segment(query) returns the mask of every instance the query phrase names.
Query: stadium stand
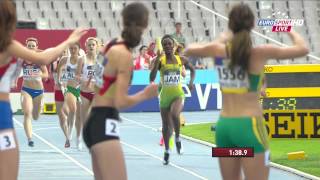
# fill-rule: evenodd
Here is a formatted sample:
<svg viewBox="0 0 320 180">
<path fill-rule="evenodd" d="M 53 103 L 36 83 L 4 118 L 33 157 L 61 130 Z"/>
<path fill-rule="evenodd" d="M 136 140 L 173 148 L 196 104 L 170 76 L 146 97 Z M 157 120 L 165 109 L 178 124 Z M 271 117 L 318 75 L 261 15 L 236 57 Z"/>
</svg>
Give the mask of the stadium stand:
<svg viewBox="0 0 320 180">
<path fill-rule="evenodd" d="M 117 34 L 121 26 L 120 11 L 124 5 L 131 1 L 119 0 L 115 1 L 97 0 L 61 0 L 57 1 L 49 0 L 16 0 L 19 20 L 32 20 L 37 22 L 39 28 L 59 29 L 63 28 L 68 29 L 72 29 L 79 26 L 96 28 L 99 37 L 105 41 Z M 227 28 L 227 21 L 218 17 L 207 11 L 199 7 L 188 1 L 164 1 L 160 0 L 156 1 L 144 1 L 140 0 L 140 2 L 144 2 L 150 11 L 150 25 L 143 38 L 142 44 L 149 44 L 152 39 L 161 36 L 165 33 L 170 33 L 174 32 L 174 23 L 178 21 L 183 24 L 183 34 L 185 35 L 187 43 L 195 41 L 211 41 L 214 37 L 213 32 L 219 33 Z M 295 28 L 309 43 L 312 54 L 320 56 L 320 44 L 316 42 L 320 37 L 320 27 L 319 23 L 320 17 L 320 1 L 308 0 L 286 1 L 282 0 L 266 1 L 255 1 L 245 0 L 254 11 L 257 18 L 304 18 L 304 26 Z M 197 2 L 225 16 L 227 15 L 229 10 L 235 2 L 230 0 L 220 1 L 214 1 L 198 0 Z M 256 27 L 255 30 L 269 37 L 286 44 L 290 43 L 289 38 L 283 33 L 272 33 L 270 27 L 264 28 Z M 319 63 L 319 61 L 313 61 L 309 58 L 303 58 L 301 59 L 289 60 L 281 63 Z M 253 37 L 253 43 L 258 44 L 265 43 L 270 41 L 260 37 Z M 279 64 L 278 60 L 272 60 L 270 64 Z"/>
</svg>

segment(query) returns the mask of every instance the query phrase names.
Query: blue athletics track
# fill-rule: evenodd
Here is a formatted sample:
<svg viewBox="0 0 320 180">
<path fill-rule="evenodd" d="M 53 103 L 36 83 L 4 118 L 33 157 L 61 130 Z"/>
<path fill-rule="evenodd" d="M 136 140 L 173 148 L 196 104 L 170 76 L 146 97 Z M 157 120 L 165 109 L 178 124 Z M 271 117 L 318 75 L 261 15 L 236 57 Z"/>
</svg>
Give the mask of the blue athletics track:
<svg viewBox="0 0 320 180">
<path fill-rule="evenodd" d="M 219 170 L 218 159 L 211 157 L 211 147 L 183 139 L 184 151 L 184 155 L 177 155 L 174 148 L 171 154 L 171 164 L 167 166 L 162 165 L 163 151 L 163 147 L 159 146 L 161 121 L 159 113 L 122 113 L 121 116 L 123 120 L 120 127 L 121 141 L 124 152 L 128 175 L 128 180 L 194 180 L 198 179 L 219 180 L 222 178 Z M 23 116 L 19 115 L 14 115 L 15 127 L 17 132 L 20 148 L 20 163 L 19 180 L 90 180 L 94 179 L 91 165 L 91 161 L 88 150 L 84 148 L 80 152 L 75 145 L 75 138 L 73 138 L 71 148 L 67 149 L 64 148 L 64 137 L 60 128 L 57 115 L 42 115 L 38 121 L 33 121 L 33 127 L 35 146 L 31 148 L 27 146 L 27 142 L 23 128 Z M 200 123 L 217 120 L 219 111 L 206 111 L 204 112 L 185 112 L 183 113 L 189 123 Z M 300 180 L 305 178 L 271 167 L 270 180 Z"/>
</svg>

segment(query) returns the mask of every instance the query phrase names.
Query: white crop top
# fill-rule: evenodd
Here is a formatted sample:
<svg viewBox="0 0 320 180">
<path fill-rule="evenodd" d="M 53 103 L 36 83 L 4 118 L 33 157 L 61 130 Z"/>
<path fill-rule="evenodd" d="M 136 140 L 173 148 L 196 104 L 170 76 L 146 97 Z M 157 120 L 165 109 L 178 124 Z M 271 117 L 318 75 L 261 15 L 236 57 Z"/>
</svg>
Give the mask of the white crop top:
<svg viewBox="0 0 320 180">
<path fill-rule="evenodd" d="M 89 81 L 87 80 L 91 79 L 91 81 L 95 81 L 94 74 L 95 76 L 95 64 L 90 65 L 87 63 L 87 59 L 85 56 L 84 61 L 84 63 L 82 73 L 82 80 L 85 81 Z"/>
</svg>

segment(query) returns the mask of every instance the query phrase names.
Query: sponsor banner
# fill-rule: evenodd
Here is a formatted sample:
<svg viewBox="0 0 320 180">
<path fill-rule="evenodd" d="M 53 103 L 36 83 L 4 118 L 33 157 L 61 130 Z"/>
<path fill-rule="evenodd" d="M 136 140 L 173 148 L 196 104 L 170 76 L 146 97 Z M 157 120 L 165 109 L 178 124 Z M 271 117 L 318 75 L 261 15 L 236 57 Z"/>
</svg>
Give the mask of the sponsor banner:
<svg viewBox="0 0 320 180">
<path fill-rule="evenodd" d="M 301 138 L 305 139 L 314 138 L 320 138 L 320 110 L 264 110 L 264 116 L 266 124 L 267 131 L 270 138 Z"/>
<path fill-rule="evenodd" d="M 218 73 L 214 70 L 196 70 L 196 74 L 194 83 L 195 83 L 194 90 L 190 91 L 187 85 L 190 79 L 190 73 L 188 70 L 186 77 L 181 80 L 185 94 L 184 111 L 193 111 L 210 110 L 214 110 L 221 109 L 222 97 L 219 84 L 218 83 Z M 149 84 L 149 80 L 150 70 L 140 70 L 138 71 L 134 71 L 134 77 L 133 75 L 132 85 L 129 90 L 129 94 L 133 94 L 143 89 L 147 85 Z M 159 102 L 158 98 L 153 98 L 155 99 L 148 100 L 131 108 L 125 110 L 123 111 L 132 112 L 142 111 L 153 112 L 159 112 Z M 159 84 L 160 78 L 158 72 L 155 82 Z"/>
<path fill-rule="evenodd" d="M 218 83 L 219 81 L 218 74 L 216 70 L 212 69 L 208 70 L 196 70 L 196 74 L 194 82 L 196 84 L 197 84 Z M 134 77 L 133 75 L 132 85 L 145 85 L 149 84 L 149 80 L 150 72 L 149 70 L 136 70 L 138 71 L 134 71 Z M 188 69 L 186 72 L 186 78 L 184 78 L 182 79 L 182 83 L 188 83 L 190 79 L 190 72 Z M 159 71 L 155 80 L 155 83 L 159 83 L 160 80 Z"/>
<path fill-rule="evenodd" d="M 221 109 L 222 100 L 221 95 L 221 93 L 218 84 L 212 83 L 208 83 L 210 84 L 195 84 L 193 91 L 190 91 L 188 87 L 185 84 L 183 88 L 185 92 L 184 112 L 185 111 L 193 111 L 214 110 Z M 158 98 L 153 98 L 155 99 L 148 100 L 141 103 L 131 108 L 123 110 L 126 112 L 141 112 L 139 111 L 148 112 L 159 112 L 159 102 Z M 129 90 L 129 94 L 133 94 L 143 89 L 146 85 L 132 85 Z"/>
</svg>

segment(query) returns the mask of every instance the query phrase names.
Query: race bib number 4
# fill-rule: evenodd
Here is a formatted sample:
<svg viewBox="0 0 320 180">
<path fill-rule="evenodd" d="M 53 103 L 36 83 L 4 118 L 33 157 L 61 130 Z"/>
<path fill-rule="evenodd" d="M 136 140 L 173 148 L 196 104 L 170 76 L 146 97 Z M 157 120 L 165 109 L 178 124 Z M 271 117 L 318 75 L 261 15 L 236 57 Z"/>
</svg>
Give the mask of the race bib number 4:
<svg viewBox="0 0 320 180">
<path fill-rule="evenodd" d="M 14 139 L 13 132 L 2 132 L 4 133 L 0 133 L 0 151 L 8 150 L 16 148 L 16 144 Z"/>
<path fill-rule="evenodd" d="M 119 122 L 118 120 L 110 119 L 106 119 L 105 124 L 105 134 L 109 136 L 114 136 L 119 137 Z"/>
<path fill-rule="evenodd" d="M 232 71 L 229 67 L 221 66 L 217 66 L 217 69 L 219 74 L 219 78 L 220 84 L 222 88 L 248 88 L 249 86 L 249 82 L 247 73 L 239 67 L 234 67 L 234 69 Z"/>
<path fill-rule="evenodd" d="M 107 62 L 108 62 L 107 58 L 106 58 L 101 54 L 99 53 L 97 57 L 97 61 L 94 67 L 94 78 L 96 82 L 96 86 L 101 87 L 103 86 L 103 80 L 104 68 Z"/>
<path fill-rule="evenodd" d="M 180 82 L 180 72 L 178 71 L 168 71 L 170 72 L 165 72 L 164 75 L 163 79 L 164 85 L 178 85 Z"/>
<path fill-rule="evenodd" d="M 103 78 L 104 70 L 104 66 L 100 65 L 102 64 L 97 63 L 95 66 L 95 74 L 94 78 L 96 82 L 96 86 L 101 87 L 103 86 Z"/>
</svg>

